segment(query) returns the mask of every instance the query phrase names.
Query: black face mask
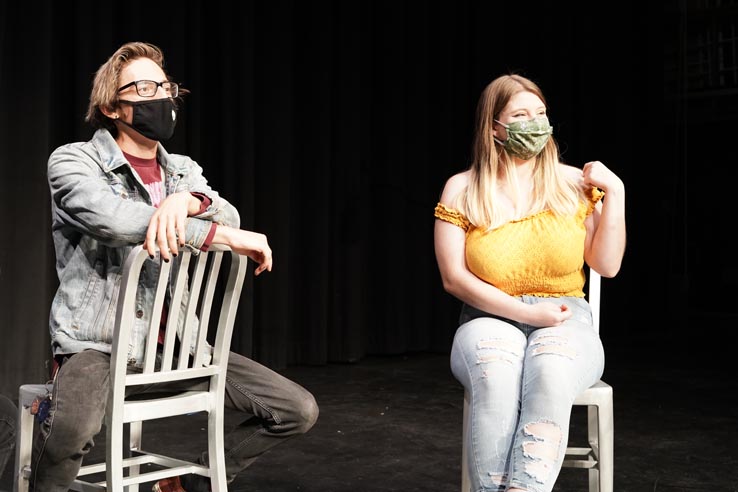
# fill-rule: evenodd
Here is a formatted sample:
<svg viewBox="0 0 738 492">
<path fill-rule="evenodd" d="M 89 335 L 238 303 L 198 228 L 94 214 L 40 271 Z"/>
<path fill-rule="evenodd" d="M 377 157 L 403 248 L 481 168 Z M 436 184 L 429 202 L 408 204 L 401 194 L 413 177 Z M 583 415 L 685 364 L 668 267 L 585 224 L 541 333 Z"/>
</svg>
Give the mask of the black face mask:
<svg viewBox="0 0 738 492">
<path fill-rule="evenodd" d="M 172 137 L 176 124 L 176 109 L 174 101 L 170 98 L 152 100 L 134 101 L 120 100 L 121 103 L 127 104 L 133 107 L 133 112 L 132 121 L 130 124 L 122 120 L 117 120 L 132 128 L 145 137 L 157 141 L 162 141 L 167 140 Z"/>
</svg>

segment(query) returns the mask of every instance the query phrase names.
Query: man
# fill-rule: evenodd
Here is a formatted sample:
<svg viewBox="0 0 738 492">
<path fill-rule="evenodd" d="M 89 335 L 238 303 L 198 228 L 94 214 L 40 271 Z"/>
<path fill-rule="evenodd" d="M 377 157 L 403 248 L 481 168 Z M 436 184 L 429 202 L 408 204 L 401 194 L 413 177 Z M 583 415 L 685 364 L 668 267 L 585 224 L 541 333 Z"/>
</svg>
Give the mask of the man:
<svg viewBox="0 0 738 492">
<path fill-rule="evenodd" d="M 239 213 L 208 184 L 199 165 L 187 156 L 168 154 L 160 142 L 171 138 L 175 127 L 180 87 L 165 74 L 161 49 L 148 43 L 134 42 L 123 45 L 99 68 L 94 79 L 86 120 L 97 130 L 90 141 L 66 144 L 53 151 L 47 164 L 52 206 L 52 230 L 56 254 L 56 266 L 60 284 L 51 308 L 50 329 L 53 354 L 57 364 L 49 417 L 44 421 L 34 451 L 31 491 L 40 492 L 66 492 L 102 425 L 108 389 L 111 331 L 115 316 L 115 293 L 118 272 L 132 246 L 141 242 L 153 257 L 158 248 L 163 261 L 174 261 L 181 248 L 206 251 L 211 243 L 224 244 L 256 261 L 255 275 L 272 269 L 272 253 L 264 234 L 239 229 Z M 225 435 L 226 472 L 230 480 L 274 445 L 308 431 L 317 420 L 318 410 L 314 397 L 304 388 L 254 361 L 235 353 L 230 353 L 224 404 L 245 414 L 243 422 Z M 196 474 L 159 481 L 152 490 L 164 492 L 200 492 L 209 490 L 209 479 Z M 142 308 L 141 332 L 133 328 L 132 363 L 138 363 L 144 350 L 141 334 L 147 322 L 148 311 Z M 152 301 L 147 291 L 142 294 L 142 304 Z"/>
</svg>

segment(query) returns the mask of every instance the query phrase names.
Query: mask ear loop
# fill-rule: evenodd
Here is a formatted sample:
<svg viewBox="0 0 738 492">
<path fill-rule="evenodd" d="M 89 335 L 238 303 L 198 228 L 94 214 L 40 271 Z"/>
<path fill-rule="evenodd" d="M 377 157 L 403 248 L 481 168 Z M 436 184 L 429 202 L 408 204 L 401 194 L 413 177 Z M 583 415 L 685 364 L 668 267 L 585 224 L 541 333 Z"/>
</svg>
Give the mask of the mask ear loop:
<svg viewBox="0 0 738 492">
<path fill-rule="evenodd" d="M 498 120 L 493 118 L 493 122 L 494 122 L 500 125 L 507 130 L 510 126 L 503 123 Z M 496 137 L 493 132 L 493 138 L 496 143 L 503 146 L 505 145 L 505 141 L 503 141 Z"/>
</svg>

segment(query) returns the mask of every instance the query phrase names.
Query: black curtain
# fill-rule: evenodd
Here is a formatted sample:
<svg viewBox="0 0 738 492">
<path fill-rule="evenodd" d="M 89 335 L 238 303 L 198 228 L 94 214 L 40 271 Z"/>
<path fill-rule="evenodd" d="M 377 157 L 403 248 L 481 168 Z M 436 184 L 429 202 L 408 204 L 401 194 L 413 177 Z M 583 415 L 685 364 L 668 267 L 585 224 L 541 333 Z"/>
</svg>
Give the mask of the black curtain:
<svg viewBox="0 0 738 492">
<path fill-rule="evenodd" d="M 448 352 L 460 304 L 443 291 L 433 252 L 433 210 L 446 178 L 468 166 L 474 110 L 480 92 L 496 75 L 515 70 L 539 82 L 551 106 L 550 115 L 566 162 L 579 166 L 590 160 L 602 160 L 623 178 L 629 191 L 629 248 L 622 274 L 605 285 L 603 336 L 609 343 L 643 328 L 633 314 L 641 292 L 639 268 L 647 264 L 657 275 L 669 268 L 652 254 L 654 239 L 668 233 L 668 222 L 656 226 L 637 217 L 652 207 L 652 178 L 663 175 L 659 155 L 640 155 L 638 124 L 661 108 L 662 52 L 658 13 L 649 13 L 636 1 L 587 6 L 577 2 L 405 1 L 136 2 L 50 1 L 0 3 L 0 177 L 2 185 L 0 268 L 0 390 L 13 394 L 20 383 L 45 380 L 49 371 L 48 312 L 57 282 L 50 232 L 49 196 L 45 173 L 48 154 L 60 144 L 89 139 L 93 132 L 83 121 L 93 73 L 124 41 L 150 41 L 164 49 L 167 71 L 188 90 L 174 138 L 164 144 L 169 151 L 190 155 L 203 166 L 209 183 L 240 210 L 242 227 L 266 233 L 274 252 L 274 271 L 248 278 L 234 336 L 233 349 L 277 369 L 290 365 L 356 361 L 369 354 L 400 354 L 419 351 Z"/>
</svg>

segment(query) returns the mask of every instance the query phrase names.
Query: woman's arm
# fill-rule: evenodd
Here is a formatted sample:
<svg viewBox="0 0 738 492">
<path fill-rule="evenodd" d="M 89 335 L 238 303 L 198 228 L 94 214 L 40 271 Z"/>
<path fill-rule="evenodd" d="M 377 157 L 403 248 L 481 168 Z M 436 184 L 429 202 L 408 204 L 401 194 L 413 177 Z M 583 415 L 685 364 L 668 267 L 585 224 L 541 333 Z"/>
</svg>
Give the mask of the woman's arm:
<svg viewBox="0 0 738 492">
<path fill-rule="evenodd" d="M 585 223 L 587 234 L 585 245 L 585 260 L 588 265 L 604 277 L 613 277 L 619 272 L 624 254 L 626 243 L 625 208 L 625 194 L 624 185 L 620 178 L 599 161 L 592 161 L 583 166 L 583 178 L 585 185 L 598 187 L 606 193 L 602 202 L 597 204 L 593 212 Z"/>
<path fill-rule="evenodd" d="M 523 303 L 476 276 L 467 267 L 465 256 L 466 233 L 461 227 L 436 218 L 434 229 L 434 246 L 438 265 L 444 288 L 447 292 L 465 303 L 486 312 L 535 326 L 556 326 L 571 317 L 571 312 L 564 307 L 554 302 L 544 302 L 531 305 Z M 465 188 L 468 178 L 465 172 L 448 179 L 441 196 L 441 203 L 450 206 L 457 195 Z"/>
</svg>

